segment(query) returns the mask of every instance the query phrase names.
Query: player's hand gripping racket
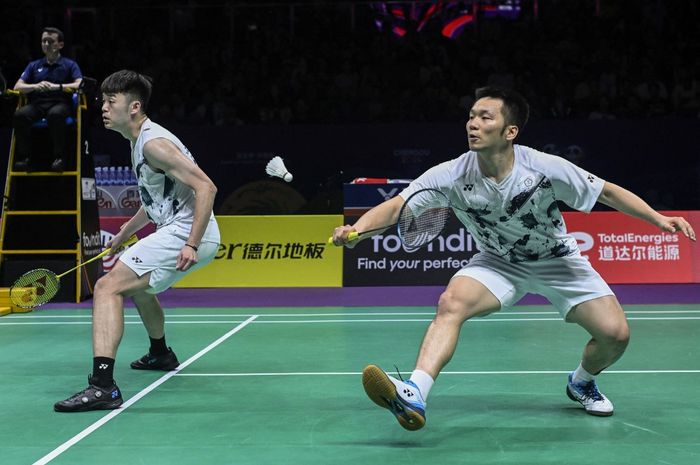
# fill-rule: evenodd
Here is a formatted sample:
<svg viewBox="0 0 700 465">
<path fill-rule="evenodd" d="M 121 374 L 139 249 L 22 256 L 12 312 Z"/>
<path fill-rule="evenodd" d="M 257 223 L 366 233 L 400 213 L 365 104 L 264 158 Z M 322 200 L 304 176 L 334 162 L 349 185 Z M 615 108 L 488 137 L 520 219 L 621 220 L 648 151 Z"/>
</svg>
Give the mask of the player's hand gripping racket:
<svg viewBox="0 0 700 465">
<path fill-rule="evenodd" d="M 10 290 L 10 296 L 13 303 L 17 306 L 23 308 L 34 308 L 44 304 L 51 300 L 56 294 L 60 288 L 60 279 L 71 272 L 99 259 L 109 254 L 113 248 L 108 248 L 96 256 L 74 267 L 59 275 L 47 269 L 41 268 L 30 270 L 19 277 L 13 284 Z M 122 244 L 121 247 L 126 247 L 131 245 L 139 239 L 134 235 Z"/>
<path fill-rule="evenodd" d="M 398 221 L 393 225 L 388 225 L 383 227 L 361 232 L 352 231 L 348 235 L 348 241 L 354 241 L 378 231 L 384 230 L 396 224 L 398 235 L 407 251 L 415 250 L 427 244 L 440 235 L 448 221 L 452 210 L 450 202 L 446 195 L 437 189 L 422 189 L 414 193 L 406 199 L 399 213 Z M 328 242 L 333 243 L 331 236 Z"/>
</svg>

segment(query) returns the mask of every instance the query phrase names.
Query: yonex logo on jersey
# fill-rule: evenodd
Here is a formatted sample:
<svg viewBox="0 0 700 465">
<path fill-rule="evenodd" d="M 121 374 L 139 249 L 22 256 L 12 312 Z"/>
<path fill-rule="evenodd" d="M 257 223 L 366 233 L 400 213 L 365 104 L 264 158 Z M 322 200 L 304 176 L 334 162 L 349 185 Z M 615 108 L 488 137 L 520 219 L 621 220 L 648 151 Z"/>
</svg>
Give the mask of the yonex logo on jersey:
<svg viewBox="0 0 700 465">
<path fill-rule="evenodd" d="M 587 179 L 588 179 L 589 182 L 592 183 L 594 182 L 595 178 L 593 175 L 589 174 Z"/>
<path fill-rule="evenodd" d="M 135 257 L 131 257 L 131 260 L 135 263 L 142 263 L 142 260 L 140 258 L 133 256 Z"/>
<path fill-rule="evenodd" d="M 472 191 L 474 187 L 474 184 L 466 184 L 464 188 L 464 190 Z"/>
</svg>

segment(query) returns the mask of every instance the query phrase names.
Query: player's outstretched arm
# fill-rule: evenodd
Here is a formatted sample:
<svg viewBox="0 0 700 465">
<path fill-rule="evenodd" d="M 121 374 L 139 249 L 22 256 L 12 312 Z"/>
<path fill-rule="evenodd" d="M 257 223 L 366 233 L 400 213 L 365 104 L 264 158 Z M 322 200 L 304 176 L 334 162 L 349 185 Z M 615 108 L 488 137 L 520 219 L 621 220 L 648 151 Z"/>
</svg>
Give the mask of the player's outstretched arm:
<svg viewBox="0 0 700 465">
<path fill-rule="evenodd" d="M 682 217 L 671 217 L 663 215 L 652 208 L 643 200 L 635 194 L 626 189 L 612 183 L 606 182 L 600 195 L 598 201 L 617 210 L 627 214 L 644 220 L 657 226 L 664 231 L 672 233 L 680 231 L 687 237 L 695 242 L 696 236 L 692 227 L 686 219 Z"/>
<path fill-rule="evenodd" d="M 382 228 L 387 228 L 397 222 L 400 210 L 405 201 L 401 196 L 396 196 L 374 207 L 361 216 L 354 225 L 339 226 L 333 231 L 332 242 L 336 245 L 347 245 L 354 244 L 363 238 L 370 237 L 372 235 L 381 233 Z M 362 233 L 366 231 L 373 231 L 374 234 L 360 235 L 358 240 L 352 241 L 348 240 L 348 234 L 355 232 Z"/>
</svg>

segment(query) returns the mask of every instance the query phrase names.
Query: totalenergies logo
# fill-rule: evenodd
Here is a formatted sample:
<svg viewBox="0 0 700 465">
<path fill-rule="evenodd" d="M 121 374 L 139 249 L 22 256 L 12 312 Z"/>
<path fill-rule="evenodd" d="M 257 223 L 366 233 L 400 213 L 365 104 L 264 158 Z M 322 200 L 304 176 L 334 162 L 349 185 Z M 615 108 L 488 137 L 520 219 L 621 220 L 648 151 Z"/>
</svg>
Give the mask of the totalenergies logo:
<svg viewBox="0 0 700 465">
<path fill-rule="evenodd" d="M 679 242 L 678 235 L 668 233 L 654 234 L 638 234 L 630 232 L 617 234 L 607 233 L 598 233 L 596 235 L 600 243 L 605 245 L 614 244 L 647 244 L 660 245 L 670 243 L 674 244 Z M 593 249 L 595 242 L 594 236 L 585 232 L 578 231 L 569 233 L 576 238 L 580 251 L 585 252 Z"/>
<path fill-rule="evenodd" d="M 576 240 L 581 253 L 585 253 L 593 248 L 595 244 L 593 236 L 585 232 L 575 231 L 577 232 L 569 232 Z"/>
</svg>

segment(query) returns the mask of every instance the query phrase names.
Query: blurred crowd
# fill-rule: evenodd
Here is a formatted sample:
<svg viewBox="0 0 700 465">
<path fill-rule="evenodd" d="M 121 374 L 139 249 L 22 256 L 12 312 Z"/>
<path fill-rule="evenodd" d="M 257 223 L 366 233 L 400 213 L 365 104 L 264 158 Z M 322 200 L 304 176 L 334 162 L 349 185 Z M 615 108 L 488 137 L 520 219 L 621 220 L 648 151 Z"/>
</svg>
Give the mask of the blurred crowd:
<svg viewBox="0 0 700 465">
<path fill-rule="evenodd" d="M 298 2 L 294 8 L 276 1 L 276 6 L 265 6 L 265 2 L 189 2 L 98 8 L 95 2 L 64 2 L 38 13 L 30 3 L 4 8 L 0 34 L 0 64 L 10 87 L 30 60 L 40 57 L 40 28 L 49 24 L 66 30 L 66 54 L 77 60 L 84 74 L 99 80 L 118 68 L 130 68 L 153 76 L 157 87 L 149 113 L 158 121 L 213 125 L 451 121 L 464 118 L 476 87 L 487 84 L 500 84 L 521 90 L 531 102 L 533 118 L 615 119 L 619 118 L 700 117 L 700 27 L 700 2 L 686 0 L 673 1 L 539 0 L 536 15 L 532 1 L 523 1 L 519 19 L 480 19 L 466 27 L 452 40 L 440 34 L 439 17 L 419 32 L 410 31 L 402 37 L 376 27 L 374 13 L 367 2 Z M 35 28 L 27 27 L 27 16 L 34 18 Z"/>
</svg>

